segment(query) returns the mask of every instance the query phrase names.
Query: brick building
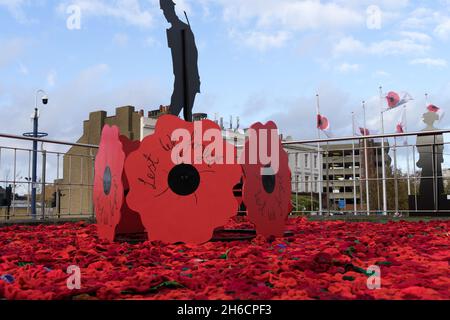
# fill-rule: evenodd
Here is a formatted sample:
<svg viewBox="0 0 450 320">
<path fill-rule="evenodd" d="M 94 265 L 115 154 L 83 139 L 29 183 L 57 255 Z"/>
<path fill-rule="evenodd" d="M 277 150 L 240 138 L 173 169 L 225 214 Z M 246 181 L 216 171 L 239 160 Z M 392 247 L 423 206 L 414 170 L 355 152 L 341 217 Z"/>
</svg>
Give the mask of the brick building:
<svg viewBox="0 0 450 320">
<path fill-rule="evenodd" d="M 60 195 L 57 204 L 59 212 L 63 215 L 69 214 L 73 216 L 85 215 L 93 212 L 92 197 L 93 174 L 94 168 L 94 161 L 97 149 L 92 149 L 75 146 L 70 149 L 64 156 L 63 163 L 63 179 L 55 181 L 56 188 Z M 77 143 L 97 145 L 100 143 L 102 129 L 104 125 L 115 125 L 119 127 L 121 134 L 126 136 L 131 139 L 138 140 L 141 138 L 141 118 L 145 115 L 143 111 L 135 111 L 135 108 L 131 106 L 124 106 L 116 109 L 115 115 L 110 116 L 104 111 L 98 111 L 90 113 L 88 120 L 84 121 L 83 128 L 83 133 Z M 152 111 L 154 116 L 158 116 L 158 113 Z"/>
</svg>

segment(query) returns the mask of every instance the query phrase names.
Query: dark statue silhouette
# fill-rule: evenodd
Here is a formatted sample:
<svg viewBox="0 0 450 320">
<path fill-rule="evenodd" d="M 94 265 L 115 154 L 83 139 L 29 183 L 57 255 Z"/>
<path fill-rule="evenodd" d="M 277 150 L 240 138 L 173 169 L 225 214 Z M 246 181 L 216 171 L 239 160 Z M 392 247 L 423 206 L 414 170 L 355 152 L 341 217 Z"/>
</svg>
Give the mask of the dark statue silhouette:
<svg viewBox="0 0 450 320">
<path fill-rule="evenodd" d="M 444 161 L 443 155 L 444 149 L 444 138 L 442 134 L 434 134 L 433 131 L 439 130 L 434 127 L 434 123 L 439 120 L 438 114 L 430 111 L 423 115 L 423 122 L 428 126 L 422 130 L 423 134 L 418 135 L 416 144 L 419 155 L 419 159 L 417 165 L 421 170 L 419 193 L 417 197 L 410 196 L 410 208 L 422 211 L 424 215 L 428 215 L 433 212 L 437 213 L 440 211 L 450 209 L 450 203 L 445 193 L 442 175 L 442 164 Z M 413 213 L 410 215 L 418 215 Z M 422 213 L 417 214 L 421 215 Z"/>
<path fill-rule="evenodd" d="M 166 19 L 171 24 L 171 28 L 167 30 L 168 45 L 171 50 L 173 65 L 173 71 L 175 79 L 174 84 L 174 88 L 171 100 L 170 111 L 171 114 L 178 116 L 183 108 L 183 116 L 186 121 L 192 121 L 192 110 L 194 105 L 196 94 L 200 92 L 200 79 L 198 69 L 198 53 L 195 42 L 195 38 L 189 24 L 182 22 L 178 17 L 175 11 L 175 3 L 171 0 L 160 0 L 160 5 Z"/>
</svg>

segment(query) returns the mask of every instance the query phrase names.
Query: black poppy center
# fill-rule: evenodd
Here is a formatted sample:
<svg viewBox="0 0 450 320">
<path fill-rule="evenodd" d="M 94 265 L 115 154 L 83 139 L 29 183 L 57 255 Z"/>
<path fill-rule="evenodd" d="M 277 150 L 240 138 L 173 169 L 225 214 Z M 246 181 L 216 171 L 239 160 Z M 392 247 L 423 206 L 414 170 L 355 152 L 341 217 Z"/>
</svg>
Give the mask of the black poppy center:
<svg viewBox="0 0 450 320">
<path fill-rule="evenodd" d="M 112 179 L 111 170 L 109 166 L 106 166 L 103 177 L 103 190 L 105 194 L 105 195 L 109 195 L 109 194 L 111 190 L 111 185 Z"/>
<path fill-rule="evenodd" d="M 266 193 L 270 194 L 274 192 L 276 184 L 276 176 L 272 169 L 269 167 L 264 168 L 264 173 L 262 176 L 262 181 L 263 187 L 266 192 Z"/>
<path fill-rule="evenodd" d="M 200 175 L 198 171 L 194 166 L 187 164 L 181 164 L 174 167 L 170 172 L 168 176 L 168 184 L 171 190 L 176 194 L 182 196 L 187 196 L 193 194 L 198 188 L 200 184 Z"/>
</svg>

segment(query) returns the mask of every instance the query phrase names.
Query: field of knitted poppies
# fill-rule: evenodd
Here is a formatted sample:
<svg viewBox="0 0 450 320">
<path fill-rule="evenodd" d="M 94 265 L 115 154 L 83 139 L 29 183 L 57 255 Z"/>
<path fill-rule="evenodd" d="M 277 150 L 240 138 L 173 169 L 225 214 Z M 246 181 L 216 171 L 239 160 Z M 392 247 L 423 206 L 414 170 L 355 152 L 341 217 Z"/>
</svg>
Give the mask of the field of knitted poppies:
<svg viewBox="0 0 450 320">
<path fill-rule="evenodd" d="M 169 245 L 162 243 L 109 243 L 98 239 L 96 226 L 82 223 L 59 225 L 35 226 L 12 226 L 0 228 L 0 299 L 282 299 L 450 299 L 450 221 L 369 223 L 333 222 L 312 222 L 300 218 L 290 219 L 288 227 L 295 234 L 290 237 L 271 241 L 258 237 L 250 241 L 234 242 L 212 242 L 201 245 Z M 72 265 L 80 266 L 81 272 L 81 290 L 69 290 L 67 286 L 67 268 Z M 369 266 L 379 266 L 381 270 L 381 289 L 375 290 L 368 289 L 367 280 L 372 275 Z M 248 223 L 241 226 L 234 222 L 234 227 L 248 227 Z"/>
</svg>

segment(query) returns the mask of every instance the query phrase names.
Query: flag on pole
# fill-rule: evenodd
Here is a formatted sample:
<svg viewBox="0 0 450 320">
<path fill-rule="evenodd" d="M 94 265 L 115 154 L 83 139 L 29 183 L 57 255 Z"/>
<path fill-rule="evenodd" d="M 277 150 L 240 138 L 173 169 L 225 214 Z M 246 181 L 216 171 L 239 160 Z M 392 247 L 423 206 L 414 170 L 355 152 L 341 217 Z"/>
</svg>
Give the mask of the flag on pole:
<svg viewBox="0 0 450 320">
<path fill-rule="evenodd" d="M 330 128 L 330 123 L 327 117 L 323 116 L 319 114 L 317 117 L 317 129 L 321 130 L 329 139 L 330 137 L 331 139 L 332 135 Z"/>
<path fill-rule="evenodd" d="M 369 129 L 360 127 L 359 130 L 361 136 L 367 136 L 371 135 L 371 133 Z"/>
<path fill-rule="evenodd" d="M 319 114 L 317 117 L 317 128 L 323 131 L 328 130 L 330 126 L 328 118 Z"/>
<path fill-rule="evenodd" d="M 391 110 L 401 106 L 413 100 L 412 96 L 409 93 L 405 92 L 399 93 L 392 91 L 387 94 L 386 98 L 388 106 L 389 107 L 385 110 Z"/>
<path fill-rule="evenodd" d="M 359 132 L 356 132 L 356 135 L 363 136 L 368 136 L 380 134 L 378 130 L 374 130 L 367 128 L 359 127 Z"/>
<path fill-rule="evenodd" d="M 406 124 L 407 122 L 406 115 L 406 109 L 403 109 L 401 117 L 396 126 L 396 133 L 402 134 L 407 132 Z M 408 144 L 408 138 L 406 135 L 404 138 L 404 145 L 407 146 Z"/>
<path fill-rule="evenodd" d="M 401 134 L 406 132 L 406 112 L 405 108 L 402 112 L 401 118 L 397 124 L 396 127 L 396 133 L 397 133 Z"/>
</svg>

